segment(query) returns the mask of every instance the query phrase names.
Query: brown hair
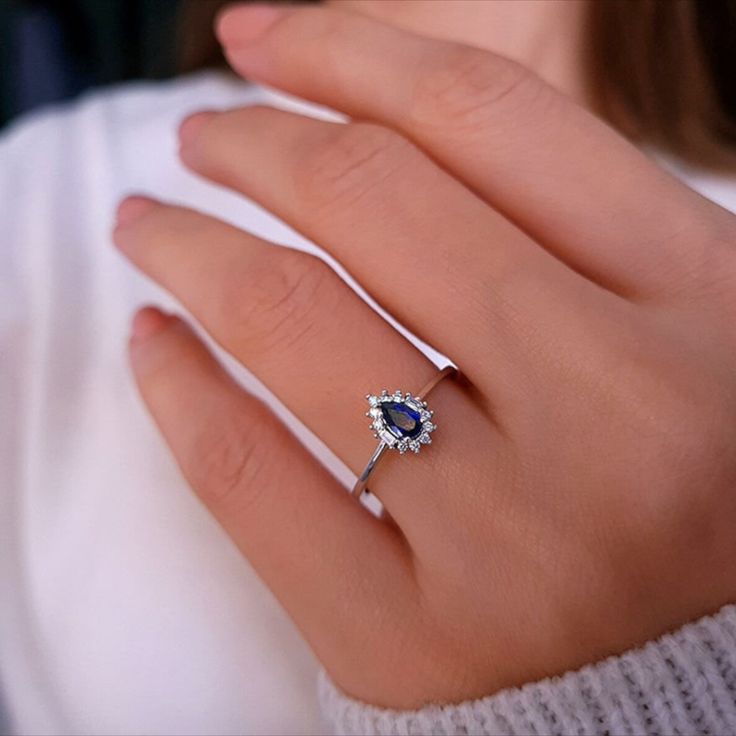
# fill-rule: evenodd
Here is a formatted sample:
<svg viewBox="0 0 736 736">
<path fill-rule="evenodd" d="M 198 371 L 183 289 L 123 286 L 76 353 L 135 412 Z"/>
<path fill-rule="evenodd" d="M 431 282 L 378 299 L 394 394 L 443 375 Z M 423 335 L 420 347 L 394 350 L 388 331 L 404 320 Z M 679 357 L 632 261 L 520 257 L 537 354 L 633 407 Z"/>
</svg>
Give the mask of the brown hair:
<svg viewBox="0 0 736 736">
<path fill-rule="evenodd" d="M 631 138 L 674 153 L 683 159 L 714 167 L 734 166 L 736 158 L 736 0 L 598 0 L 589 3 L 587 63 L 590 96 L 598 113 Z"/>
<path fill-rule="evenodd" d="M 586 61 L 590 96 L 598 113 L 634 141 L 649 144 L 691 162 L 716 168 L 734 167 L 736 163 L 736 0 L 588 0 Z M 215 13 L 229 0 L 187 0 L 183 6 L 179 30 L 180 70 L 185 71 L 225 64 L 211 30 Z"/>
</svg>

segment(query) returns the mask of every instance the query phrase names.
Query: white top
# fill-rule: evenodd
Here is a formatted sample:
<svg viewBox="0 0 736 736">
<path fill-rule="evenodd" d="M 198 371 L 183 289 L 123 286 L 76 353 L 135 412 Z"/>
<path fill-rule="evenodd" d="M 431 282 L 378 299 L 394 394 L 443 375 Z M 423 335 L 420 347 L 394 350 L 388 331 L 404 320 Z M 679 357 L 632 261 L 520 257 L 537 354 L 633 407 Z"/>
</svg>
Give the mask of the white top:
<svg viewBox="0 0 736 736">
<path fill-rule="evenodd" d="M 0 137 L 0 582 L 0 695 L 16 732 L 55 734 L 206 734 L 324 732 L 315 696 L 317 664 L 276 602 L 186 486 L 134 390 L 125 355 L 131 313 L 144 302 L 173 306 L 172 300 L 134 270 L 109 244 L 114 207 L 124 194 L 141 191 L 203 209 L 272 240 L 303 248 L 312 246 L 254 204 L 189 174 L 177 161 L 175 128 L 190 111 L 264 102 L 288 107 L 287 98 L 213 71 L 165 83 L 135 84 L 94 93 L 74 104 L 26 117 Z M 688 181 L 712 198 L 736 210 L 736 181 L 689 174 Z M 262 390 L 241 370 L 238 376 L 263 396 Z M 313 105 L 302 110 L 321 115 Z"/>
</svg>

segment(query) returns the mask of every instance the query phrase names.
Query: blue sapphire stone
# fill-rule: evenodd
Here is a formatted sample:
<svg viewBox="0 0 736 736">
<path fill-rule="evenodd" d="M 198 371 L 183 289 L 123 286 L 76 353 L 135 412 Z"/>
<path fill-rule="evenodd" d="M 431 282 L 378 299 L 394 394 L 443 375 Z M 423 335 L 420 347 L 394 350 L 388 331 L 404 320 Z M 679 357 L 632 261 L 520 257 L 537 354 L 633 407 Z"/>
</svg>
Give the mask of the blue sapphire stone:
<svg viewBox="0 0 736 736">
<path fill-rule="evenodd" d="M 381 404 L 382 414 L 388 429 L 399 439 L 405 438 L 414 439 L 422 433 L 422 424 L 419 412 L 413 409 L 403 402 L 385 402 Z"/>
</svg>

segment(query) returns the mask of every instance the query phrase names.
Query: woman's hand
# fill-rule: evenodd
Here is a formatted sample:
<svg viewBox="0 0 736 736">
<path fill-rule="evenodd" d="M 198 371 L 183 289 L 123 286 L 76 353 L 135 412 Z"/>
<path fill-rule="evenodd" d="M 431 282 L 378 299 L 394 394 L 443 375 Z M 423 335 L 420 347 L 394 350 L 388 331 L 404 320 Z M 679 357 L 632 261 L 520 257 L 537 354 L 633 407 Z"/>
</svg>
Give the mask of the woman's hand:
<svg viewBox="0 0 736 736">
<path fill-rule="evenodd" d="M 218 30 L 233 67 L 246 76 L 346 112 L 353 122 L 333 124 L 262 106 L 193 116 L 182 126 L 182 160 L 194 170 L 260 203 L 330 252 L 396 318 L 459 365 L 464 380 L 445 380 L 430 396 L 439 430 L 419 457 L 388 456 L 370 481 L 396 524 L 377 520 L 354 501 L 265 407 L 233 383 L 183 322 L 148 309 L 138 315 L 130 354 L 141 392 L 191 484 L 279 598 L 335 681 L 353 696 L 385 706 L 410 707 L 430 701 L 457 701 L 562 671 L 628 648 L 736 599 L 736 219 L 671 178 L 598 120 L 521 68 L 486 51 L 416 36 L 340 9 L 239 7 L 223 16 Z M 218 342 L 247 366 L 357 474 L 376 445 L 365 423 L 363 394 L 398 387 L 415 391 L 436 372 L 434 366 L 317 258 L 278 247 L 194 211 L 133 197 L 122 205 L 114 240 L 136 265 L 178 297 Z"/>
</svg>

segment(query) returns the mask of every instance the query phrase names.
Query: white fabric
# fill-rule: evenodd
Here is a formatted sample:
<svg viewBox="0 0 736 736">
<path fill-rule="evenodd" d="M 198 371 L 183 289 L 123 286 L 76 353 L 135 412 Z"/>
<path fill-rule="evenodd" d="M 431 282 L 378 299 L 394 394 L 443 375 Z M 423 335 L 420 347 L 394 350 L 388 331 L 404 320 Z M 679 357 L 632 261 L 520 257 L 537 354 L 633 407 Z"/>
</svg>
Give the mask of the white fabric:
<svg viewBox="0 0 736 736">
<path fill-rule="evenodd" d="M 171 299 L 135 272 L 111 246 L 109 236 L 115 204 L 126 193 L 141 191 L 206 210 L 270 239 L 307 249 L 311 245 L 250 202 L 188 174 L 176 160 L 175 128 L 188 111 L 262 102 L 286 105 L 286 97 L 246 86 L 226 76 L 209 72 L 168 83 L 128 86 L 96 93 L 71 106 L 29 117 L 0 137 L 0 223 L 2 235 L 0 266 L 0 685 L 15 730 L 20 733 L 68 734 L 139 734 L 322 733 L 315 696 L 316 664 L 297 633 L 263 585 L 187 489 L 134 390 L 124 355 L 130 317 L 136 305 L 151 301 L 172 307 Z M 705 176 L 696 183 L 726 206 L 736 208 L 736 185 Z"/>
<path fill-rule="evenodd" d="M 109 243 L 115 205 L 124 194 L 141 190 L 169 200 L 195 205 L 280 242 L 309 247 L 287 228 L 251 204 L 186 172 L 177 161 L 176 125 L 186 113 L 201 107 L 218 108 L 269 100 L 269 93 L 212 73 L 169 84 L 131 86 L 96 94 L 69 108 L 31 118 L 10 130 L 0 142 L 0 223 L 2 227 L 0 338 L 0 680 L 15 730 L 21 733 L 130 734 L 323 733 L 315 697 L 316 664 L 297 632 L 240 555 L 187 489 L 134 390 L 125 355 L 131 313 L 136 306 L 150 301 L 172 306 L 172 301 L 130 267 Z"/>
</svg>

